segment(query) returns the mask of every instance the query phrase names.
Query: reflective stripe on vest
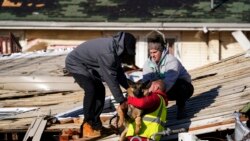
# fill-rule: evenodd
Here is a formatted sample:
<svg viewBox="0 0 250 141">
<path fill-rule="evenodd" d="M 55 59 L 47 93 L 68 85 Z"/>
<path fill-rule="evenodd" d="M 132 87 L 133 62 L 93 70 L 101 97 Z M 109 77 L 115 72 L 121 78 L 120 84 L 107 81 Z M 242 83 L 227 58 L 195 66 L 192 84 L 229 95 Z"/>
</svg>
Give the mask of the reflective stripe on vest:
<svg viewBox="0 0 250 141">
<path fill-rule="evenodd" d="M 165 107 L 165 101 L 163 97 L 159 95 L 158 95 L 160 98 L 160 104 L 157 109 L 153 112 L 147 114 L 142 117 L 142 121 L 143 123 L 141 125 L 140 131 L 138 135 L 138 136 L 143 137 L 149 139 L 151 139 L 153 134 L 164 131 L 164 126 L 166 122 L 162 122 L 166 120 L 167 114 L 167 110 Z M 135 121 L 134 121 L 128 124 L 128 130 L 126 136 L 135 136 L 135 130 L 136 124 L 135 126 Z M 155 141 L 159 141 L 161 137 L 162 136 L 156 136 Z"/>
<path fill-rule="evenodd" d="M 163 102 L 164 101 L 162 97 L 163 96 L 159 96 L 161 100 L 160 107 L 159 111 L 156 118 L 144 116 L 143 119 L 144 121 L 153 122 L 157 123 L 164 127 L 165 127 L 166 123 L 166 122 L 161 121 L 160 117 L 161 117 L 162 112 L 163 108 L 166 108 L 162 105 L 164 105 Z"/>
</svg>

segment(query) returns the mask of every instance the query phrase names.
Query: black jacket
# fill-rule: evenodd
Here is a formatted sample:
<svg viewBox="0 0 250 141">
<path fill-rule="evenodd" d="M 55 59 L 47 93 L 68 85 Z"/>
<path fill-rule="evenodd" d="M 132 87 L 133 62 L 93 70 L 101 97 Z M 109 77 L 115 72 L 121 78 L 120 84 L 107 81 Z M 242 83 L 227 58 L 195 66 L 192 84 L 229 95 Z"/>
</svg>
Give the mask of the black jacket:
<svg viewBox="0 0 250 141">
<path fill-rule="evenodd" d="M 124 50 L 124 32 L 119 32 L 116 36 L 108 38 L 99 38 L 87 41 L 81 44 L 71 52 L 70 52 L 66 58 L 66 69 L 71 73 L 75 73 L 80 74 L 91 77 L 95 79 L 101 79 L 106 82 L 110 89 L 116 101 L 120 102 L 124 101 L 124 97 L 120 88 L 120 85 L 127 89 L 128 87 L 127 80 L 121 65 L 120 57 Z"/>
</svg>

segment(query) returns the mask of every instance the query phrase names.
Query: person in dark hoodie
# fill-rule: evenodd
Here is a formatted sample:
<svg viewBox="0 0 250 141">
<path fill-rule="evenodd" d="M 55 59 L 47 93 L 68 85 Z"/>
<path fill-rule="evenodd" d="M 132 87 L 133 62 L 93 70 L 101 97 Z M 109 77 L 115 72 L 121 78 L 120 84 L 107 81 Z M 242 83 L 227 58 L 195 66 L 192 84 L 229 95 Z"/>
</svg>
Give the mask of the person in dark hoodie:
<svg viewBox="0 0 250 141">
<path fill-rule="evenodd" d="M 68 54 L 65 61 L 65 65 L 66 69 L 73 77 L 78 84 L 85 92 L 83 104 L 84 110 L 83 112 L 84 116 L 84 121 L 82 125 L 82 129 L 83 137 L 100 137 L 102 132 L 103 128 L 100 118 L 104 105 L 105 99 L 105 88 L 102 82 L 105 81 L 115 99 L 120 105 L 124 110 L 126 106 L 126 100 L 119 85 L 126 89 L 129 87 L 127 81 L 125 74 L 122 68 L 121 61 L 124 55 L 135 55 L 135 47 L 136 41 L 135 37 L 131 34 L 126 32 L 120 32 L 112 37 L 92 39 L 81 44 Z"/>
</svg>

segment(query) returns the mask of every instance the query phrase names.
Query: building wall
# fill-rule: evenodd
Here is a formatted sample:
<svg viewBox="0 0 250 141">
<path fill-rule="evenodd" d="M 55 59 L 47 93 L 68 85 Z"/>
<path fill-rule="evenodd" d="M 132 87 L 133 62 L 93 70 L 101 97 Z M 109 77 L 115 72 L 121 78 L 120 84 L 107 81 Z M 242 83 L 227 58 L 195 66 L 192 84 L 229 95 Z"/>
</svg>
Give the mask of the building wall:
<svg viewBox="0 0 250 141">
<path fill-rule="evenodd" d="M 33 51 L 37 49 L 46 48 L 57 48 L 74 47 L 83 42 L 90 39 L 97 37 L 103 36 L 102 33 L 103 32 L 94 31 L 88 32 L 90 31 L 84 31 L 76 30 L 78 31 L 72 30 L 73 31 L 67 30 L 66 31 L 60 30 L 54 30 L 56 31 L 48 30 L 27 30 L 29 31 L 25 31 L 25 38 L 26 40 L 24 44 L 24 50 L 22 51 Z"/>
<path fill-rule="evenodd" d="M 201 32 L 200 33 L 196 31 L 184 31 L 186 32 L 181 32 L 181 40 L 179 44 L 180 44 L 181 48 L 181 58 L 182 62 L 184 65 L 188 70 L 214 62 L 218 61 L 225 58 L 244 52 L 243 48 L 236 42 L 231 33 L 232 32 L 219 32 L 215 31 L 213 32 L 209 32 L 205 34 Z"/>
<path fill-rule="evenodd" d="M 220 32 L 216 31 L 204 33 L 201 31 L 162 31 L 166 38 L 175 40 L 172 51 L 174 54 L 183 64 L 188 70 L 208 64 L 231 56 L 240 53 L 244 51 L 235 40 L 230 32 Z M 68 31 L 58 30 L 53 31 L 49 30 L 26 30 L 24 31 L 12 31 L 19 38 L 24 51 L 32 51 L 44 49 L 74 47 L 83 42 L 87 40 L 99 37 L 105 37 L 113 35 L 118 31 L 94 31 L 66 30 Z M 142 67 L 144 62 L 147 58 L 147 37 L 152 31 L 128 31 L 136 36 L 137 40 L 137 45 L 135 61 L 138 66 Z M 7 34 L 9 31 L 0 31 L 1 35 Z M 245 33 L 248 37 L 249 40 L 249 33 Z"/>
<path fill-rule="evenodd" d="M 181 40 L 179 44 L 180 44 L 181 48 L 181 59 L 184 66 L 188 69 L 190 69 L 195 68 L 204 64 L 207 63 L 208 51 L 208 45 L 206 40 L 207 40 L 204 35 L 196 32 L 181 32 Z"/>
<path fill-rule="evenodd" d="M 242 47 L 240 47 L 240 46 L 236 41 L 232 35 L 231 32 L 221 32 L 220 34 L 221 50 L 222 54 L 221 54 L 222 59 L 225 58 L 229 57 L 236 54 L 240 53 L 244 51 Z M 250 40 L 250 36 L 248 34 L 244 34 L 248 37 L 248 40 Z"/>
</svg>

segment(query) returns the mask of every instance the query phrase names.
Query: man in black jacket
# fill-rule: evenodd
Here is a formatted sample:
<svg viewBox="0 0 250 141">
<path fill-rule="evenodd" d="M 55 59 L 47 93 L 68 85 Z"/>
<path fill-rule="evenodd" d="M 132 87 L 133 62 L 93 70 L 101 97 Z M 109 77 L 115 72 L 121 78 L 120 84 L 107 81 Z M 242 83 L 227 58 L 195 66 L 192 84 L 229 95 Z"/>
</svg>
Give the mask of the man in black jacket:
<svg viewBox="0 0 250 141">
<path fill-rule="evenodd" d="M 121 107 L 125 108 L 126 104 L 126 101 L 121 90 L 120 85 L 127 90 L 128 86 L 127 80 L 121 65 L 121 59 L 125 54 L 130 55 L 135 55 L 135 47 L 136 41 L 135 37 L 131 34 L 126 32 L 119 32 L 118 34 L 112 37 L 106 38 L 99 38 L 90 40 L 85 42 L 81 44 L 71 52 L 68 55 L 65 62 L 67 71 L 69 71 L 79 85 L 85 92 L 83 104 L 84 110 L 84 121 L 82 125 L 83 131 L 83 137 L 97 137 L 101 136 L 102 124 L 100 118 L 104 105 L 105 97 L 105 88 L 102 81 L 106 82 L 117 103 L 120 103 Z"/>
</svg>

